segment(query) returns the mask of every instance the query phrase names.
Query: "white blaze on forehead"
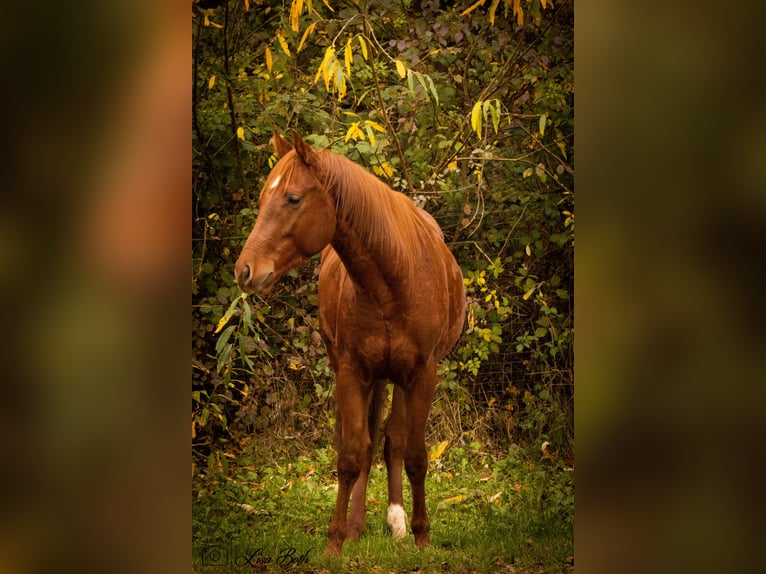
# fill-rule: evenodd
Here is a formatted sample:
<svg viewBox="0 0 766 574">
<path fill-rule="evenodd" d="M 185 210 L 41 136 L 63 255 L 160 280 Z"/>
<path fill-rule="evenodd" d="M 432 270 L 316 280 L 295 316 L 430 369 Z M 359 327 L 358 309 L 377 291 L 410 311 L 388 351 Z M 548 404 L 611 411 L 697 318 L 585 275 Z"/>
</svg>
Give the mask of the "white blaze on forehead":
<svg viewBox="0 0 766 574">
<path fill-rule="evenodd" d="M 394 538 L 402 538 L 407 535 L 406 526 L 406 515 L 402 506 L 398 504 L 390 504 L 388 508 L 387 517 L 387 522 Z"/>
<path fill-rule="evenodd" d="M 275 189 L 279 184 L 281 179 L 281 175 L 277 175 L 272 182 L 269 187 L 271 189 Z"/>
</svg>

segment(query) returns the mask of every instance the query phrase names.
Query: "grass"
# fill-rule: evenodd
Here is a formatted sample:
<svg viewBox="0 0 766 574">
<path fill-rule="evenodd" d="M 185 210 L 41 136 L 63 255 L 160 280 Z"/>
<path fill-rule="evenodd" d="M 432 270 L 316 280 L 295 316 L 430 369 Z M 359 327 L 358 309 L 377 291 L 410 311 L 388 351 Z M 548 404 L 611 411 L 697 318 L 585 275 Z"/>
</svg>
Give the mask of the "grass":
<svg viewBox="0 0 766 574">
<path fill-rule="evenodd" d="M 516 447 L 506 452 L 485 452 L 478 442 L 445 449 L 432 448 L 427 487 L 432 546 L 423 550 L 415 547 L 411 533 L 406 539 L 392 540 L 386 524 L 386 473 L 381 461 L 373 465 L 368 488 L 367 529 L 358 542 L 345 544 L 340 559 L 321 556 L 327 541 L 327 527 L 335 500 L 334 453 L 326 448 L 281 464 L 258 466 L 259 456 L 243 456 L 235 461 L 225 455 L 211 454 L 206 470 L 194 478 L 193 527 L 194 572 L 201 574 L 285 570 L 297 572 L 453 572 L 458 573 L 491 572 L 542 573 L 573 572 L 573 540 L 574 472 L 559 459 Z M 409 492 L 405 491 L 405 504 L 410 512 Z"/>
</svg>

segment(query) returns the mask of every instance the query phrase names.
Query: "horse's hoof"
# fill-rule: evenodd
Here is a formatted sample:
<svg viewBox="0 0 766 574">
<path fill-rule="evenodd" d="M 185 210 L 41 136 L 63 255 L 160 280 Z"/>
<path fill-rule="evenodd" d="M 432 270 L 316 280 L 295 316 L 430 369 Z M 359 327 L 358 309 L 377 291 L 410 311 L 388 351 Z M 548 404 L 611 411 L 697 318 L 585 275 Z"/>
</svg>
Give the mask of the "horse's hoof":
<svg viewBox="0 0 766 574">
<path fill-rule="evenodd" d="M 330 542 L 324 552 L 324 556 L 331 557 L 337 557 L 341 556 L 342 552 L 342 545 L 335 544 Z"/>
</svg>

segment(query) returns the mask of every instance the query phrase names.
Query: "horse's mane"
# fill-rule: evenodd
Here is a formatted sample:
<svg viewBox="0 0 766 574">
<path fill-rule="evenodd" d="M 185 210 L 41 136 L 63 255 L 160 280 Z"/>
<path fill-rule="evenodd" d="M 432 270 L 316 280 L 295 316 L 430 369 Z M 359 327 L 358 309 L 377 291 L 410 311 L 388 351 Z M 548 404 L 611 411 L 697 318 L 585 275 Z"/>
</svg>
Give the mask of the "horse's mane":
<svg viewBox="0 0 766 574">
<path fill-rule="evenodd" d="M 321 173 L 327 188 L 335 191 L 339 217 L 353 223 L 358 232 L 363 243 L 376 246 L 381 252 L 406 269 L 411 269 L 420 255 L 424 235 L 430 235 L 435 232 L 419 213 L 418 209 L 407 195 L 395 191 L 361 166 L 346 157 L 325 149 L 318 154 Z"/>
</svg>

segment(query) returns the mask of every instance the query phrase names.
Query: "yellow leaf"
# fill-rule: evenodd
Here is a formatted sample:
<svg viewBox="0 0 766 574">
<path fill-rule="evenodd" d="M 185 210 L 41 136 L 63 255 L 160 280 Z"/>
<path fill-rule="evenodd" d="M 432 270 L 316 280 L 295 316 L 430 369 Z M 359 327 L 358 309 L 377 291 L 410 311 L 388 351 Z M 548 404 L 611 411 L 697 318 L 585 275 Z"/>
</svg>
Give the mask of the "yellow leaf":
<svg viewBox="0 0 766 574">
<path fill-rule="evenodd" d="M 463 501 L 465 497 L 464 495 L 459 495 L 457 496 L 451 497 L 443 500 L 442 503 L 446 504 Z"/>
<path fill-rule="evenodd" d="M 293 0 L 291 5 L 290 12 L 290 22 L 292 30 L 296 33 L 299 29 L 299 18 L 303 8 L 303 0 Z"/>
<path fill-rule="evenodd" d="M 483 5 L 486 0 L 479 0 L 465 10 L 460 14 L 460 17 L 464 16 L 468 14 L 480 6 Z"/>
<path fill-rule="evenodd" d="M 520 4 L 520 0 L 513 0 L 513 13 L 517 18 L 517 22 L 519 26 L 522 26 L 524 21 L 524 14 Z"/>
<path fill-rule="evenodd" d="M 307 28 L 304 32 L 298 45 L 297 52 L 301 51 L 307 38 L 314 30 L 318 21 L 313 21 Z"/>
<path fill-rule="evenodd" d="M 288 57 L 292 55 L 291 54 L 289 48 L 284 35 L 284 33 L 281 29 L 276 32 L 276 36 L 283 51 Z"/>
<path fill-rule="evenodd" d="M 325 50 L 325 55 L 317 71 L 316 75 L 314 79 L 314 83 L 318 82 L 319 78 L 327 75 L 326 69 L 333 58 L 334 60 L 334 49 L 331 45 Z"/>
<path fill-rule="evenodd" d="M 399 74 L 400 78 L 405 78 L 407 74 L 406 69 L 402 61 L 397 59 L 395 62 L 398 74 Z"/>
<path fill-rule="evenodd" d="M 481 137 L 482 121 L 482 112 L 483 100 L 478 100 L 473 107 L 471 115 L 471 123 L 472 129 L 476 132 L 479 137 Z"/>
<path fill-rule="evenodd" d="M 331 6 L 327 0 L 323 0 L 323 2 L 327 7 L 330 11 L 334 13 L 334 9 Z"/>
<path fill-rule="evenodd" d="M 353 55 L 351 46 L 351 42 L 352 38 L 349 38 L 346 45 L 344 57 L 347 74 L 350 78 L 351 74 L 351 64 L 353 59 Z"/>
<path fill-rule="evenodd" d="M 340 102 L 345 95 L 347 90 L 346 85 L 346 81 L 342 68 L 338 62 L 336 68 L 336 72 L 335 79 L 336 85 L 338 92 L 338 101 Z"/>
<path fill-rule="evenodd" d="M 365 139 L 365 135 L 361 130 L 359 126 L 359 122 L 353 122 L 349 128 L 345 137 L 345 141 L 347 142 L 351 139 L 356 140 L 361 139 Z"/>
<path fill-rule="evenodd" d="M 237 136 L 241 141 L 245 141 L 245 138 L 244 131 L 243 127 L 239 127 L 237 130 Z"/>
<path fill-rule="evenodd" d="M 374 121 L 370 120 L 366 120 L 365 123 L 369 125 L 376 130 L 382 133 L 386 133 L 386 131 L 384 127 L 380 124 Z"/>
<path fill-rule="evenodd" d="M 250 7 L 250 5 L 249 0 L 244 0 L 245 6 L 246 11 L 249 11 Z"/>
<path fill-rule="evenodd" d="M 214 75 L 213 74 L 210 78 L 208 85 L 208 89 L 212 89 L 215 83 L 216 76 Z"/>
<path fill-rule="evenodd" d="M 450 441 L 444 440 L 431 450 L 429 454 L 429 460 L 433 460 L 437 459 L 441 456 L 448 445 Z"/>
<path fill-rule="evenodd" d="M 545 9 L 547 8 L 546 1 L 547 0 L 541 0 L 542 7 Z"/>
<path fill-rule="evenodd" d="M 369 59 L 368 58 L 367 44 L 366 43 L 363 36 L 360 35 L 357 37 L 361 48 L 362 54 L 365 60 Z"/>
<path fill-rule="evenodd" d="M 218 24 L 210 20 L 209 17 L 213 14 L 214 10 L 215 9 L 209 9 L 205 12 L 204 21 L 204 25 L 207 26 L 211 26 L 215 28 L 221 29 L 224 27 L 220 24 Z"/>
<path fill-rule="evenodd" d="M 271 51 L 269 47 L 266 47 L 265 52 L 266 66 L 268 71 L 271 73 L 273 65 L 273 59 Z"/>
<path fill-rule="evenodd" d="M 375 139 L 374 132 L 371 128 L 369 124 L 365 122 L 365 127 L 370 143 L 371 146 L 375 146 L 376 141 Z"/>
<path fill-rule="evenodd" d="M 216 334 L 221 331 L 226 324 L 231 318 L 234 314 L 235 308 L 232 304 L 229 308 L 224 315 L 219 321 L 214 332 Z"/>
<path fill-rule="evenodd" d="M 495 13 L 499 3 L 499 0 L 493 0 L 489 10 L 489 17 L 491 25 L 494 25 L 495 17 Z"/>
</svg>

